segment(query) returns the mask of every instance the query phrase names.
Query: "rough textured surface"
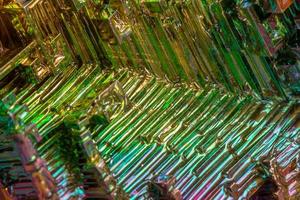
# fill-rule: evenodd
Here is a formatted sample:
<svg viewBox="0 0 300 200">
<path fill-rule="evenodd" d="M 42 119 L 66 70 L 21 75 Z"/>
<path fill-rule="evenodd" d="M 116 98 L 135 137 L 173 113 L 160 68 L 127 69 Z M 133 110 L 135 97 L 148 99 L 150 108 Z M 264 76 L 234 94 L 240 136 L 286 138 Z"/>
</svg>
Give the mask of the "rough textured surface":
<svg viewBox="0 0 300 200">
<path fill-rule="evenodd" d="M 134 1 L 110 0 L 0 0 L 0 199 L 177 199 L 299 199 L 300 107 L 299 103 L 300 81 L 299 56 L 300 2 L 288 0 L 253 1 L 249 0 L 138 0 Z"/>
</svg>

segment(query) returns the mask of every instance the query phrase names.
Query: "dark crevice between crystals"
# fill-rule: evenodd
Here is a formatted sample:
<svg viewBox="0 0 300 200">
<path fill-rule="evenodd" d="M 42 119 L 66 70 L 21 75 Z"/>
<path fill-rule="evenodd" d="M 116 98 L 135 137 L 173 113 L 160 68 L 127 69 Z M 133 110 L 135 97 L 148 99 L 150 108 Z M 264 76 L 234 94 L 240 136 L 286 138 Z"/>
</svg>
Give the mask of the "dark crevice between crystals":
<svg viewBox="0 0 300 200">
<path fill-rule="evenodd" d="M 275 193 L 277 192 L 278 188 L 277 184 L 276 183 L 272 178 L 268 177 L 265 181 L 264 183 L 259 189 L 250 199 L 251 200 L 278 200 L 278 199 Z"/>
</svg>

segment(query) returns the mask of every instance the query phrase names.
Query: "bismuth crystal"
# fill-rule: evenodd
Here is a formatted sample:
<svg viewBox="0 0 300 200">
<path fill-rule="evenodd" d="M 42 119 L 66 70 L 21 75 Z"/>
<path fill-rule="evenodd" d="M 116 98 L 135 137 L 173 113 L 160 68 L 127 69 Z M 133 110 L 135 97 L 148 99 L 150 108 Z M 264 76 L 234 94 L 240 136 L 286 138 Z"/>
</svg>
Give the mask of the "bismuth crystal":
<svg viewBox="0 0 300 200">
<path fill-rule="evenodd" d="M 90 0 L 0 0 L 0 200 L 25 199 L 117 199 L 170 199 L 178 200 L 269 199 L 300 199 L 300 0 Z"/>
</svg>

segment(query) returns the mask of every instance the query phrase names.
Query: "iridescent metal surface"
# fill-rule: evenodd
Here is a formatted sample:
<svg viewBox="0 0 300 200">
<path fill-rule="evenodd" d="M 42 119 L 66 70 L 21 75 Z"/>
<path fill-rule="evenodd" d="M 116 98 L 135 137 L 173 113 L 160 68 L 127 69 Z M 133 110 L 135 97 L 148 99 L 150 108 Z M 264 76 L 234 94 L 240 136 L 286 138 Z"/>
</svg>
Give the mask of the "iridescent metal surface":
<svg viewBox="0 0 300 200">
<path fill-rule="evenodd" d="M 0 199 L 176 199 L 199 200 L 222 199 L 300 199 L 300 139 L 300 104 L 299 100 L 300 88 L 300 1 L 283 0 L 65 0 L 0 0 Z"/>
</svg>

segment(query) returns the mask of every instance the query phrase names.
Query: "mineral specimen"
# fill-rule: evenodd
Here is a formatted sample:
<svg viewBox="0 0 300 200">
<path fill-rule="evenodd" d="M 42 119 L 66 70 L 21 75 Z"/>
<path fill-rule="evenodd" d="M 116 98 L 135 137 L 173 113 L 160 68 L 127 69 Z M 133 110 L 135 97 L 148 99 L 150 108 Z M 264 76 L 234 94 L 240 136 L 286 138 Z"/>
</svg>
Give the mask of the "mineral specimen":
<svg viewBox="0 0 300 200">
<path fill-rule="evenodd" d="M 198 200 L 221 199 L 300 199 L 300 120 L 300 1 L 295 0 L 84 0 L 0 0 L 0 199 L 166 199 L 194 199 Z"/>
</svg>

